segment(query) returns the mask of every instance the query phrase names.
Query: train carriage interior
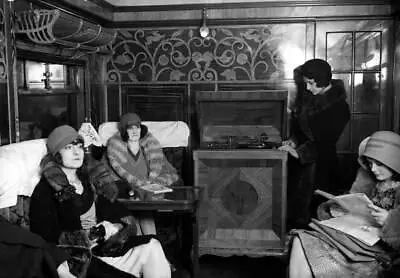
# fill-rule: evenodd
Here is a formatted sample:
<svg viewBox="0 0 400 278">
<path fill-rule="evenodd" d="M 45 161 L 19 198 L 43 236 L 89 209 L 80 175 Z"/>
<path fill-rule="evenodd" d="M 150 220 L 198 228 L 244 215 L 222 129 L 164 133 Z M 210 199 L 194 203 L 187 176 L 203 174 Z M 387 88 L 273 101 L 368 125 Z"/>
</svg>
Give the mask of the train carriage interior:
<svg viewBox="0 0 400 278">
<path fill-rule="evenodd" d="M 191 193 L 182 193 L 176 206 L 169 204 L 152 210 L 157 226 L 157 232 L 167 255 L 181 277 L 289 277 L 288 270 L 290 233 L 287 224 L 289 182 L 292 170 L 288 165 L 292 158 L 289 154 L 277 149 L 291 136 L 293 129 L 292 120 L 300 98 L 305 102 L 311 94 L 296 83 L 295 69 L 310 59 L 323 59 L 331 65 L 332 79 L 342 79 L 350 117 L 336 142 L 340 181 L 333 193 L 340 194 L 349 191 L 359 168 L 359 146 L 362 140 L 378 130 L 400 131 L 400 2 L 395 0 L 262 0 L 258 1 L 214 0 L 136 0 L 1 0 L 0 6 L 0 214 L 10 222 L 29 230 L 29 198 L 41 174 L 40 161 L 47 152 L 46 139 L 57 126 L 69 125 L 83 132 L 89 126 L 88 136 L 92 144 L 85 149 L 85 154 L 98 161 L 107 154 L 107 139 L 117 133 L 120 116 L 127 113 L 136 113 L 161 144 L 163 154 L 180 176 L 178 187 L 192 188 Z"/>
</svg>

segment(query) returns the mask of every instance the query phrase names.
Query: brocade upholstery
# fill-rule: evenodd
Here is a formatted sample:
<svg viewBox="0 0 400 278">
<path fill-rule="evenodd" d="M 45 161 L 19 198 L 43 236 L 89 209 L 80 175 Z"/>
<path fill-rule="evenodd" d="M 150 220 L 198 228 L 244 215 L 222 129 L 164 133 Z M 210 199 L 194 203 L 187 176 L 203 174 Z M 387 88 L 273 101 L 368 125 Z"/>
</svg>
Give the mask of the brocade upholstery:
<svg viewBox="0 0 400 278">
<path fill-rule="evenodd" d="M 24 228 L 29 230 L 30 226 L 29 225 L 29 211 L 30 197 L 23 196 L 19 195 L 18 197 L 17 204 L 14 206 L 8 208 L 4 208 L 0 209 L 0 215 L 1 215 L 12 223 L 20 226 Z"/>
<path fill-rule="evenodd" d="M 183 170 L 183 165 L 184 159 L 185 147 L 163 147 L 163 152 L 168 161 L 172 164 L 177 171 L 178 175 L 182 178 Z"/>
</svg>

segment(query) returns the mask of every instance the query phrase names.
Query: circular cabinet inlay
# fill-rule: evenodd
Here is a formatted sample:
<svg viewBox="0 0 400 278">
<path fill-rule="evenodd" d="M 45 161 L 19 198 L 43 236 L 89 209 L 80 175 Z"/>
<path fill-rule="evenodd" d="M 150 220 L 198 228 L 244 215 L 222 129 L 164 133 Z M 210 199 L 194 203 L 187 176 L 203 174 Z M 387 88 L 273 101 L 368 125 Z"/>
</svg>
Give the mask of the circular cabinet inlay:
<svg viewBox="0 0 400 278">
<path fill-rule="evenodd" d="M 241 216 L 249 214 L 255 210 L 258 205 L 258 196 L 257 192 L 253 186 L 249 183 L 245 181 L 238 179 L 227 185 L 220 194 L 220 198 L 223 206 L 231 213 L 235 215 Z"/>
</svg>

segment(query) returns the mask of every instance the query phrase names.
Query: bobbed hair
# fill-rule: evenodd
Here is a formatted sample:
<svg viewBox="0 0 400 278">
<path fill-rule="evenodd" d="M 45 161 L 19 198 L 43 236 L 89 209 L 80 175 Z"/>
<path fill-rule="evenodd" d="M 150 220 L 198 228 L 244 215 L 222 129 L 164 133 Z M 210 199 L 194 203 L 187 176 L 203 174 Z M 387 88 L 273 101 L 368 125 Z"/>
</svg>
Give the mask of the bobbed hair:
<svg viewBox="0 0 400 278">
<path fill-rule="evenodd" d="M 127 129 L 131 127 L 133 125 L 124 125 L 126 126 L 121 126 L 120 125 L 119 130 L 121 137 L 124 142 L 127 142 L 129 138 L 127 131 Z M 140 124 L 141 131 L 140 132 L 140 139 L 141 139 L 147 134 L 148 130 L 147 126 L 142 124 Z"/>
<path fill-rule="evenodd" d="M 48 154 L 51 155 L 51 160 L 60 165 L 60 166 L 64 165 L 62 163 L 62 158 L 60 153 L 59 151 L 54 154 Z M 78 138 L 72 142 L 70 143 L 73 144 L 84 144 L 84 141 L 82 137 L 80 137 Z M 87 165 L 87 161 L 85 156 L 83 162 L 82 166 L 77 170 L 85 169 Z"/>
<path fill-rule="evenodd" d="M 325 60 L 319 59 L 311 59 L 304 63 L 301 68 L 302 74 L 305 77 L 309 79 L 313 79 L 316 83 L 317 86 L 321 88 L 323 87 L 327 87 L 330 83 L 332 78 L 332 74 L 331 67 Z"/>
</svg>

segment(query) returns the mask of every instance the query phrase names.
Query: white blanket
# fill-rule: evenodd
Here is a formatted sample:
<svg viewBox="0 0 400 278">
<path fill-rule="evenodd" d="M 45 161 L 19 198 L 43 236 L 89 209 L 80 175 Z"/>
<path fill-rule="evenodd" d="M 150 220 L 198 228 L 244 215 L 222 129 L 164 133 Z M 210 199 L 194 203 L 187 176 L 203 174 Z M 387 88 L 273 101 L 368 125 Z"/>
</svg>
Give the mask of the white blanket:
<svg viewBox="0 0 400 278">
<path fill-rule="evenodd" d="M 159 122 L 151 121 L 143 121 L 142 124 L 147 126 L 149 131 L 158 139 L 162 147 L 184 147 L 188 146 L 188 143 L 190 132 L 189 128 L 185 122 L 179 121 L 163 121 Z M 118 130 L 118 122 L 105 122 L 99 126 L 99 132 L 98 132 L 104 146 L 106 146 L 109 138 L 115 134 Z"/>
<path fill-rule="evenodd" d="M 46 139 L 37 139 L 6 145 L 0 147 L 0 208 L 2 208 L 16 205 L 17 201 L 17 195 L 31 196 L 32 192 L 40 179 L 40 162 L 47 152 L 46 143 Z"/>
</svg>

